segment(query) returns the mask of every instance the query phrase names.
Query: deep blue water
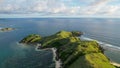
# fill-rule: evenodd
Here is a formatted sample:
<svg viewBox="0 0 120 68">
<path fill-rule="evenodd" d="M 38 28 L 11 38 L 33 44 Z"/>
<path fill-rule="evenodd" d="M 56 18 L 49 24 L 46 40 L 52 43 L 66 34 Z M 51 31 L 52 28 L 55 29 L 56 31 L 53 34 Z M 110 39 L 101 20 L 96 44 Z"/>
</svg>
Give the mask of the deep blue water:
<svg viewBox="0 0 120 68">
<path fill-rule="evenodd" d="M 42 52 L 33 51 L 35 50 L 31 47 L 25 47 L 17 44 L 17 42 L 21 40 L 24 37 L 30 34 L 40 34 L 41 36 L 45 36 L 53 34 L 61 30 L 74 31 L 80 31 L 84 32 L 84 37 L 86 37 L 97 40 L 106 43 L 110 45 L 103 44 L 105 45 L 102 45 L 109 49 L 106 49 L 105 54 L 112 60 L 116 62 L 120 63 L 120 58 L 119 60 L 120 54 L 120 19 L 116 19 L 108 18 L 110 19 L 104 18 L 106 19 L 100 18 L 6 18 L 4 19 L 0 19 L 0 28 L 9 27 L 16 28 L 16 30 L 8 32 L 0 32 L 0 68 L 38 68 L 54 68 L 54 63 L 52 59 L 52 53 L 49 51 L 40 51 Z"/>
</svg>

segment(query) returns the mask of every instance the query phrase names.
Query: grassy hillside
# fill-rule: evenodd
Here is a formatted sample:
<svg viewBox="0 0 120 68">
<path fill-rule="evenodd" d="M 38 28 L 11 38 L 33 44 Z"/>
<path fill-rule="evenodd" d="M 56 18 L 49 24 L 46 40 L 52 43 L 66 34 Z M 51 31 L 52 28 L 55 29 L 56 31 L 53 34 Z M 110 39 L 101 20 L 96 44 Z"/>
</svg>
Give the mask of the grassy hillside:
<svg viewBox="0 0 120 68">
<path fill-rule="evenodd" d="M 88 54 L 81 56 L 69 66 L 66 68 L 116 68 L 114 66 L 110 64 L 109 60 L 105 57 L 106 56 L 101 53 L 90 53 L 92 54 Z"/>
<path fill-rule="evenodd" d="M 41 36 L 36 34 L 32 34 L 30 35 L 29 35 L 20 41 L 20 43 L 27 43 L 25 44 L 35 43 L 39 42 L 41 40 Z"/>
<path fill-rule="evenodd" d="M 115 68 L 112 64 L 111 66 L 109 59 L 103 54 L 103 50 L 98 44 L 96 41 L 82 41 L 76 36 L 79 36 L 83 34 L 80 32 L 74 32 L 60 31 L 55 34 L 50 36 L 44 37 L 41 38 L 40 36 L 36 35 L 32 35 L 28 36 L 21 41 L 21 43 L 40 43 L 42 44 L 42 48 L 57 48 L 57 53 L 56 51 L 57 56 L 57 60 L 60 59 L 61 59 L 62 63 L 63 63 L 62 66 L 64 68 Z"/>
</svg>

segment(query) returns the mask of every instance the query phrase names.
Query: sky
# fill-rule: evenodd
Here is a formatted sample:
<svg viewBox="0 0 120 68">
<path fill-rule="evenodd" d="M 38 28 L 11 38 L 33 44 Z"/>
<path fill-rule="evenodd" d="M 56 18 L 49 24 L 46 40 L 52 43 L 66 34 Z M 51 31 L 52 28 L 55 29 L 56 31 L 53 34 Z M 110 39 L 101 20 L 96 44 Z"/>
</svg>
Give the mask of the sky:
<svg viewBox="0 0 120 68">
<path fill-rule="evenodd" d="M 0 0 L 0 18 L 5 17 L 120 17 L 120 0 Z"/>
</svg>

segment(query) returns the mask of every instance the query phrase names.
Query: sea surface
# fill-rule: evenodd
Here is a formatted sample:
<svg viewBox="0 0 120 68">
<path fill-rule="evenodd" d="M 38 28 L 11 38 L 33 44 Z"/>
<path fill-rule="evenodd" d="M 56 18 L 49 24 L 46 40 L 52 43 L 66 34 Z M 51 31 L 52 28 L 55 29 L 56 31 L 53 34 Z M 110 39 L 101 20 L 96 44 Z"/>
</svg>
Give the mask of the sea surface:
<svg viewBox="0 0 120 68">
<path fill-rule="evenodd" d="M 0 68 L 54 68 L 55 64 L 53 60 L 53 56 L 52 51 L 35 51 L 34 47 L 25 46 L 21 44 L 18 43 L 21 39 L 30 34 L 39 34 L 42 36 L 46 36 L 51 35 L 61 30 L 72 31 L 81 31 L 85 34 L 80 38 L 88 40 L 97 40 L 105 49 L 105 53 L 111 60 L 112 61 L 119 63 L 120 63 L 120 19 L 108 18 L 109 19 L 105 18 L 1 18 L 0 21 L 0 28 L 10 27 L 15 28 L 15 30 L 7 32 L 0 32 Z"/>
</svg>

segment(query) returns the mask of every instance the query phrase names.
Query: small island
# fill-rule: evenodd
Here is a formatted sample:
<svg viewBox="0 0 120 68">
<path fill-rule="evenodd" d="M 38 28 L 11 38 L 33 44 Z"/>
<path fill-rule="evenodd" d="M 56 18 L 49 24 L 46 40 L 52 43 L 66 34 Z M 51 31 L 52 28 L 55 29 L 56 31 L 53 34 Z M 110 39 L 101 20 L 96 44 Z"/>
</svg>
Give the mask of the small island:
<svg viewBox="0 0 120 68">
<path fill-rule="evenodd" d="M 49 48 L 50 50 L 50 47 L 53 52 L 54 58 L 54 62 L 55 60 L 56 66 L 54 67 L 59 68 L 117 68 L 116 66 L 112 65 L 109 59 L 110 58 L 107 58 L 104 54 L 104 49 L 95 41 L 85 41 L 84 39 L 84 41 L 77 37 L 80 36 L 84 33 L 76 31 L 69 32 L 67 31 L 60 31 L 50 36 L 42 37 L 41 36 L 36 34 L 32 34 L 26 37 L 20 41 L 20 43 L 29 44 L 35 44 L 38 50 L 41 49 L 45 49 Z"/>
<path fill-rule="evenodd" d="M 16 29 L 14 28 L 1 28 L 0 31 L 2 32 L 6 32 L 11 31 Z"/>
</svg>

